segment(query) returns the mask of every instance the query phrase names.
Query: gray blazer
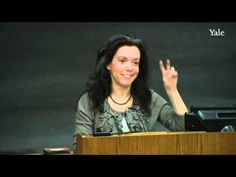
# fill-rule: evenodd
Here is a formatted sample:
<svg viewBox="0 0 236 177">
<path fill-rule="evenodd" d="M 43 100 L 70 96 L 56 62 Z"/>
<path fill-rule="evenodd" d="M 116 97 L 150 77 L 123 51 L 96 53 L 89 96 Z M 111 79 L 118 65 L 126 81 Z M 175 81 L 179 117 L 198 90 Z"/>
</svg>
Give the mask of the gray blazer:
<svg viewBox="0 0 236 177">
<path fill-rule="evenodd" d="M 74 137 L 78 134 L 86 134 L 91 135 L 96 132 L 103 132 L 116 133 L 121 132 L 122 125 L 121 122 L 122 118 L 125 118 L 130 131 L 163 131 L 167 130 L 176 131 L 184 131 L 184 116 L 180 116 L 176 114 L 171 106 L 167 102 L 167 101 L 154 91 L 150 89 L 152 98 L 151 99 L 151 113 L 152 114 L 148 115 L 142 112 L 139 106 L 133 106 L 125 112 L 118 112 L 112 109 L 109 105 L 107 99 L 104 102 L 104 111 L 101 113 L 97 111 L 92 110 L 89 98 L 88 93 L 84 93 L 80 98 L 78 102 L 77 107 L 75 118 L 75 128 Z"/>
</svg>

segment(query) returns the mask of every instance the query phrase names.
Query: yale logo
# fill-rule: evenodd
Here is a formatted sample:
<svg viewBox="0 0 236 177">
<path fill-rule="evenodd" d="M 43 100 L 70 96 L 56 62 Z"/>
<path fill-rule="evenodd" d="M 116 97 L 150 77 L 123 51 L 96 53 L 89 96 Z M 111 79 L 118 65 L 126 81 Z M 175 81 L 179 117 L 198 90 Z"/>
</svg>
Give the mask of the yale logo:
<svg viewBox="0 0 236 177">
<path fill-rule="evenodd" d="M 209 29 L 210 35 L 211 36 L 216 36 L 217 37 L 226 35 L 225 34 L 225 32 L 223 30 L 219 29 Z"/>
</svg>

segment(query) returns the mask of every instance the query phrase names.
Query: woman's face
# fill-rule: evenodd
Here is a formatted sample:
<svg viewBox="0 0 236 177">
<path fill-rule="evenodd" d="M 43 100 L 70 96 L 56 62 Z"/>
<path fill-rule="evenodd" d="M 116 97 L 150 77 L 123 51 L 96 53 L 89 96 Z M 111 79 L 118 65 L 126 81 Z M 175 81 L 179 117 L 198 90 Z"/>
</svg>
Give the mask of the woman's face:
<svg viewBox="0 0 236 177">
<path fill-rule="evenodd" d="M 140 52 L 138 48 L 135 46 L 123 46 L 119 48 L 118 49 L 113 58 L 111 63 L 107 65 L 107 69 L 110 70 L 113 87 L 115 84 L 116 86 L 125 87 L 130 87 L 135 79 L 137 78 L 139 71 L 140 56 Z"/>
</svg>

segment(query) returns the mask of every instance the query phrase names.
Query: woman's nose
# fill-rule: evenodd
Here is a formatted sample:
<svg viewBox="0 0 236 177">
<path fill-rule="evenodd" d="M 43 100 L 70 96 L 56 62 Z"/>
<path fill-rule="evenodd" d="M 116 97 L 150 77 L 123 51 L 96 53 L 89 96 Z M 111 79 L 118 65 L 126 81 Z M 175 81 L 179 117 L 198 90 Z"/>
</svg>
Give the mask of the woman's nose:
<svg viewBox="0 0 236 177">
<path fill-rule="evenodd" d="M 132 71 L 133 67 L 134 66 L 130 63 L 128 63 L 126 67 L 127 72 L 128 71 Z"/>
</svg>

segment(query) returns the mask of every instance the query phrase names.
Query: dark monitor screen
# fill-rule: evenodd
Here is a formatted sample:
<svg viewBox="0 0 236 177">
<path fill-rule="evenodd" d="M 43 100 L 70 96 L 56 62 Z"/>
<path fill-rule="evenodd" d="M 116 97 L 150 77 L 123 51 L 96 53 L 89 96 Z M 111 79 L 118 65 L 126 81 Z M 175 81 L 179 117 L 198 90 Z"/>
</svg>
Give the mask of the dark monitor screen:
<svg viewBox="0 0 236 177">
<path fill-rule="evenodd" d="M 235 131 L 236 129 L 236 107 L 193 107 L 193 105 L 190 109 L 190 112 L 185 114 L 185 127 L 186 131 L 199 131 L 216 132 L 223 131 L 221 132 L 230 131 Z"/>
</svg>

